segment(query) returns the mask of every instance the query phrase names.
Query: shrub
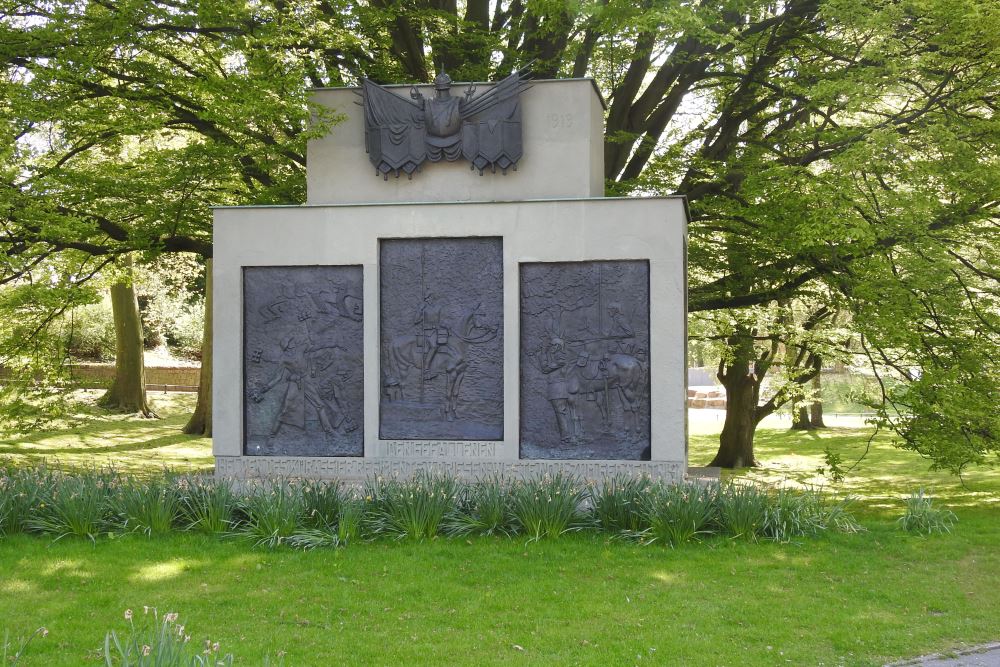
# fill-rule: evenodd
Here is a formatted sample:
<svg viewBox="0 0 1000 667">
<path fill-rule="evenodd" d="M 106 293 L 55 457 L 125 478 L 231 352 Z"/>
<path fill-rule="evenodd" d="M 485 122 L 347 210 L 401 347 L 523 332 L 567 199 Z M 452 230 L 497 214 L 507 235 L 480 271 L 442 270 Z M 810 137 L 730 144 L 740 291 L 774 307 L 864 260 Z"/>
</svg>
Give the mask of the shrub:
<svg viewBox="0 0 1000 667">
<path fill-rule="evenodd" d="M 473 484 L 464 487 L 454 512 L 445 519 L 445 532 L 450 535 L 460 536 L 473 534 L 484 535 L 513 535 L 516 529 L 512 512 L 510 481 L 502 475 L 495 475 L 478 480 Z"/>
<path fill-rule="evenodd" d="M 104 473 L 93 471 L 77 475 L 52 474 L 47 486 L 41 491 L 37 512 L 27 523 L 27 528 L 32 531 L 55 536 L 56 541 L 69 535 L 93 539 L 107 526 L 110 508 L 109 497 L 111 486 L 117 482 L 117 475 L 110 471 Z"/>
<path fill-rule="evenodd" d="M 767 519 L 770 506 L 770 499 L 767 491 L 753 483 L 739 482 L 731 482 L 719 488 L 717 496 L 717 521 L 723 533 L 735 538 L 740 538 L 755 541 L 762 535 Z"/>
<path fill-rule="evenodd" d="M 853 498 L 845 497 L 831 504 L 828 503 L 825 508 L 825 513 L 824 524 L 827 529 L 832 529 L 842 533 L 858 533 L 865 530 L 848 509 L 853 502 Z"/>
<path fill-rule="evenodd" d="M 644 503 L 653 486 L 649 476 L 637 476 L 626 474 L 619 474 L 606 480 L 601 484 L 592 485 L 589 493 L 592 501 L 591 510 L 596 525 L 602 530 L 613 533 L 639 533 L 649 527 L 648 516 L 644 509 Z"/>
<path fill-rule="evenodd" d="M 442 527 L 444 517 L 453 511 L 457 498 L 457 484 L 454 477 L 419 470 L 410 480 L 402 481 L 397 478 L 389 479 L 377 478 L 366 485 L 366 498 L 372 498 L 370 528 L 375 535 L 383 534 L 397 538 L 421 539 L 434 537 Z"/>
<path fill-rule="evenodd" d="M 238 532 L 252 541 L 254 546 L 276 547 L 287 541 L 296 531 L 304 517 L 304 503 L 300 487 L 287 481 L 283 480 L 259 483 L 250 488 L 239 504 L 243 519 L 237 526 Z"/>
<path fill-rule="evenodd" d="M 97 303 L 79 306 L 73 309 L 70 315 L 64 317 L 61 326 L 66 337 L 68 350 L 72 357 L 97 360 L 109 360 L 114 358 L 116 345 L 113 315 L 110 299 L 105 299 Z"/>
<path fill-rule="evenodd" d="M 921 488 L 918 492 L 912 494 L 906 501 L 904 515 L 897 520 L 897 524 L 900 528 L 909 532 L 921 534 L 948 533 L 957 521 L 956 515 L 948 509 L 934 506 L 932 498 L 926 495 Z"/>
<path fill-rule="evenodd" d="M 114 524 L 125 532 L 139 532 L 148 536 L 167 533 L 173 528 L 180 512 L 180 495 L 178 487 L 170 477 L 155 477 L 148 479 L 121 478 L 113 487 L 113 492 L 110 496 Z"/>
<path fill-rule="evenodd" d="M 782 488 L 769 498 L 769 504 L 766 510 L 764 524 L 761 530 L 762 536 L 778 541 L 787 541 L 793 537 L 812 535 L 822 530 L 822 502 L 819 495 L 810 491 L 798 492 L 786 488 Z"/>
<path fill-rule="evenodd" d="M 201 301 L 194 304 L 183 304 L 172 311 L 172 319 L 165 322 L 164 333 L 168 346 L 178 354 L 185 357 L 200 359 L 204 322 L 204 303 Z"/>
<path fill-rule="evenodd" d="M 546 537 L 556 537 L 570 530 L 580 529 L 585 519 L 580 510 L 581 503 L 586 496 L 585 489 L 577 478 L 560 472 L 555 474 L 515 481 L 510 488 L 511 500 L 511 512 L 516 521 L 520 531 L 528 535 L 531 542 Z"/>
<path fill-rule="evenodd" d="M 635 534 L 648 543 L 658 542 L 667 546 L 675 547 L 690 540 L 695 536 L 706 531 L 711 524 L 716 512 L 715 504 L 719 489 L 714 485 L 704 485 L 692 483 L 680 484 L 656 484 L 651 486 L 641 500 L 644 522 L 648 527 Z"/>
<path fill-rule="evenodd" d="M 181 520 L 186 530 L 214 534 L 230 533 L 234 527 L 234 517 L 237 507 L 237 498 L 230 483 L 225 480 L 217 480 L 210 478 L 190 477 L 180 481 L 181 492 L 180 510 Z"/>
</svg>

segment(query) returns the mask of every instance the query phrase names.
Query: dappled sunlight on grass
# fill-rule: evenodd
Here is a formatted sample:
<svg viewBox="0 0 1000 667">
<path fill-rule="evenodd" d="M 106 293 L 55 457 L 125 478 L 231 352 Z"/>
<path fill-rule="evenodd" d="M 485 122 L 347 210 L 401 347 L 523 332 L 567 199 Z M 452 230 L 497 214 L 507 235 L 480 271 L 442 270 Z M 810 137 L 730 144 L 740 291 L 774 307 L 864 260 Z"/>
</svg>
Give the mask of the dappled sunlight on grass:
<svg viewBox="0 0 1000 667">
<path fill-rule="evenodd" d="M 819 488 L 838 495 L 851 495 L 870 509 L 899 511 L 903 499 L 920 488 L 951 507 L 992 506 L 1000 508 L 1000 468 L 977 467 L 969 469 L 961 478 L 946 471 L 930 469 L 930 461 L 917 453 L 894 446 L 892 433 L 880 432 L 872 439 L 874 429 L 857 419 L 855 424 L 812 431 L 793 431 L 784 426 L 759 428 L 755 440 L 755 451 L 760 465 L 756 468 L 724 472 L 724 478 L 746 478 L 772 484 Z M 709 433 L 706 427 L 702 433 L 691 437 L 691 465 L 703 465 L 712 459 L 718 446 L 718 430 Z M 842 458 L 841 465 L 846 474 L 843 482 L 834 482 L 826 472 L 825 452 L 827 448 Z"/>
<path fill-rule="evenodd" d="M 46 564 L 40 568 L 40 572 L 46 576 L 53 576 L 57 575 L 86 578 L 92 576 L 92 572 L 84 569 L 86 562 L 82 559 L 74 559 L 72 560 L 64 559 L 54 561 Z"/>
<path fill-rule="evenodd" d="M 0 590 L 13 595 L 20 594 L 26 594 L 31 593 L 37 590 L 37 588 L 33 582 L 20 579 L 11 579 L 4 582 L 0 583 Z"/>
<path fill-rule="evenodd" d="M 186 572 L 203 566 L 205 562 L 184 558 L 176 558 L 167 561 L 152 563 L 140 567 L 128 577 L 132 581 L 158 582 L 177 577 Z"/>
<path fill-rule="evenodd" d="M 70 428 L 56 429 L 24 434 L 0 434 L 0 460 L 27 464 L 45 462 L 53 467 L 73 469 L 111 466 L 123 472 L 146 472 L 160 468 L 189 472 L 211 471 L 214 465 L 211 449 L 211 439 L 185 435 L 180 431 L 193 411 L 196 398 L 194 394 L 180 393 L 150 394 L 154 409 L 161 419 L 147 419 L 136 416 L 103 411 L 94 404 L 101 392 L 85 390 L 76 392 L 74 396 L 82 407 L 74 417 L 85 418 L 87 423 Z"/>
</svg>

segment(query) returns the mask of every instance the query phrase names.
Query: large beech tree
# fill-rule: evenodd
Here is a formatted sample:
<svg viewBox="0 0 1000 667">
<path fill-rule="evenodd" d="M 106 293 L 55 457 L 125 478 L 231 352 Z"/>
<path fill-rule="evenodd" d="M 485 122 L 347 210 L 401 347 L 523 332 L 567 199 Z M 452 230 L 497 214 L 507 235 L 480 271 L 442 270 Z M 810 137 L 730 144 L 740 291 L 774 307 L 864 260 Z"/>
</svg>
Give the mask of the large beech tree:
<svg viewBox="0 0 1000 667">
<path fill-rule="evenodd" d="M 0 167 L 0 240 L 10 254 L 37 257 L 69 250 L 100 256 L 125 252 L 194 252 L 210 257 L 209 204 L 301 202 L 307 120 L 306 86 L 354 84 L 362 73 L 381 81 L 428 81 L 441 66 L 457 80 L 497 78 L 530 61 L 538 76 L 594 76 L 608 101 L 604 167 L 609 193 L 683 193 L 690 202 L 690 308 L 702 312 L 764 307 L 820 292 L 839 295 L 841 308 L 863 314 L 873 285 L 900 284 L 925 266 L 928 253 L 960 274 L 936 296 L 965 311 L 995 280 L 975 239 L 995 221 L 1000 14 L 991 0 L 707 0 L 689 3 L 670 0 L 565 2 L 400 0 L 181 4 L 146 0 L 129 3 L 61 0 L 27 4 L 13 1 L 0 17 L 0 61 L 7 70 L 0 106 L 10 167 Z M 740 326 L 718 330 L 729 343 L 720 374 L 731 389 L 726 428 L 716 463 L 729 466 L 753 462 L 753 412 L 761 407 L 753 386 L 770 357 L 771 333 Z M 876 362 L 888 368 L 894 328 L 923 329 L 928 308 L 894 308 L 895 320 L 871 319 L 866 333 Z M 924 348 L 939 337 L 960 341 L 971 329 L 959 325 L 923 332 L 929 339 L 904 341 Z M 972 427 L 980 451 L 996 451 L 996 431 L 978 424 Z M 926 443 L 917 422 L 891 422 Z M 929 399 L 907 409 L 920 412 L 932 404 Z M 894 288 L 884 293 L 913 304 Z M 962 382 L 946 373 L 938 381 Z"/>
</svg>

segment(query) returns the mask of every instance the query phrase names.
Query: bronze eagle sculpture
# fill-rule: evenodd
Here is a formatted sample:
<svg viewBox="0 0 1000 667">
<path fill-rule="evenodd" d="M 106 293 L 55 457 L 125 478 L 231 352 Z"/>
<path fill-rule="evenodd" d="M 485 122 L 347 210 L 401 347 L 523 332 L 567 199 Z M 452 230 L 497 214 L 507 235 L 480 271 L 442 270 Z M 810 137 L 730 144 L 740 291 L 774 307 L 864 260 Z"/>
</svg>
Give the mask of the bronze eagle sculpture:
<svg viewBox="0 0 1000 667">
<path fill-rule="evenodd" d="M 522 68 L 479 95 L 475 96 L 476 86 L 470 83 L 463 97 L 451 96 L 451 78 L 443 71 L 434 79 L 435 96 L 428 100 L 411 85 L 410 100 L 397 95 L 367 78 L 363 78 L 361 92 L 365 123 L 365 148 L 377 174 L 386 179 L 393 171 L 397 178 L 404 172 L 410 179 L 424 162 L 454 161 L 464 157 L 482 175 L 487 168 L 494 172 L 499 168 L 504 175 L 508 169 L 516 170 L 517 162 L 522 156 L 520 93 L 527 89 L 530 76 L 528 68 Z"/>
</svg>

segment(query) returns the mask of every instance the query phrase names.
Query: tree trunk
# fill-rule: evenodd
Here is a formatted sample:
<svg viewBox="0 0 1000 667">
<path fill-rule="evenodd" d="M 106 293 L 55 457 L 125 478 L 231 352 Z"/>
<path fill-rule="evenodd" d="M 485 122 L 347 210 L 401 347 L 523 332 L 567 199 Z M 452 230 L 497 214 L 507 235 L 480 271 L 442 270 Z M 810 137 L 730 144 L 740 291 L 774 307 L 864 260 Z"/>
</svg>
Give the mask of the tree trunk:
<svg viewBox="0 0 1000 667">
<path fill-rule="evenodd" d="M 208 437 L 212 437 L 212 341 L 213 337 L 212 296 L 212 259 L 207 259 L 206 268 L 203 340 L 201 347 L 201 364 L 197 402 L 194 413 L 183 429 L 183 433 Z"/>
<path fill-rule="evenodd" d="M 754 453 L 754 437 L 756 426 L 759 420 L 757 407 L 759 400 L 760 385 L 764 370 L 755 363 L 755 350 L 751 336 L 735 336 L 729 341 L 734 348 L 734 359 L 727 368 L 721 362 L 718 377 L 727 391 L 727 410 L 717 454 L 709 465 L 726 468 L 752 467 L 757 465 Z"/>
<path fill-rule="evenodd" d="M 143 338 L 141 322 L 136 295 L 132 283 L 123 280 L 114 284 L 111 288 L 111 294 L 116 340 L 115 377 L 111 386 L 99 402 L 105 408 L 140 414 L 145 417 L 153 418 L 157 416 L 148 405 L 145 388 Z"/>
<path fill-rule="evenodd" d="M 817 355 L 814 360 L 814 369 L 817 373 L 812 380 L 812 384 L 814 397 L 810 409 L 810 416 L 809 423 L 811 429 L 825 428 L 823 415 L 821 372 L 822 364 L 821 358 Z"/>
<path fill-rule="evenodd" d="M 810 420 L 809 407 L 804 402 L 797 407 L 793 409 L 793 417 L 792 430 L 810 430 L 813 428 Z"/>
</svg>

